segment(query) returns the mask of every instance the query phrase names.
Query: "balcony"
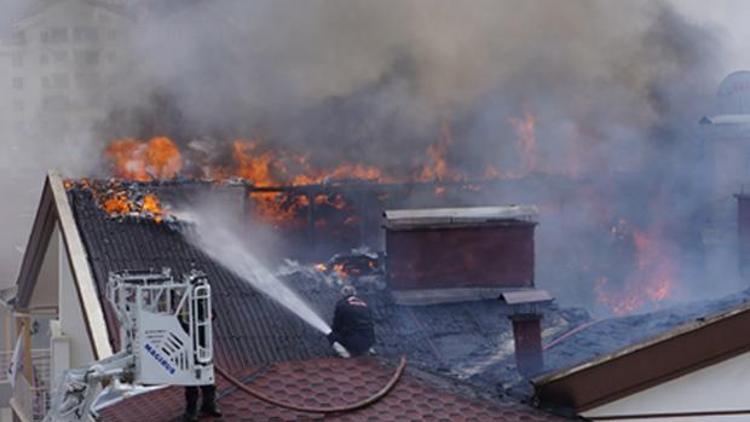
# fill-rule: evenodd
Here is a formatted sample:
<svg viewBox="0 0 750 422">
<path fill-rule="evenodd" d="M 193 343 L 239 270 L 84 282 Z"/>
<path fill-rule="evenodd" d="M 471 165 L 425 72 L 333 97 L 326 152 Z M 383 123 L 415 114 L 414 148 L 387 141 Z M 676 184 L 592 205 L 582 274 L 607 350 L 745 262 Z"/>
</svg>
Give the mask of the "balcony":
<svg viewBox="0 0 750 422">
<path fill-rule="evenodd" d="M 32 349 L 32 380 L 28 380 L 22 371 L 16 374 L 15 385 L 11 402 L 11 407 L 20 420 L 32 422 L 42 421 L 49 408 L 50 402 L 50 349 Z M 3 368 L 7 368 L 12 358 L 12 352 L 1 352 L 0 357 L 0 364 Z M 0 382 L 9 382 L 6 371 L 2 371 Z"/>
</svg>

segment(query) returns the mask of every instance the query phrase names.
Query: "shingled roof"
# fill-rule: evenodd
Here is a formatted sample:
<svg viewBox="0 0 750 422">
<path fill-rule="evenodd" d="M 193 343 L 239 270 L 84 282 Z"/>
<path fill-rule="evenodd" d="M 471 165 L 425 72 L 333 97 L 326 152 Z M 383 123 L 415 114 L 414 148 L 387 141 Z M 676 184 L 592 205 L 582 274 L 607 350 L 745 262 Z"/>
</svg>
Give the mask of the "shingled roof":
<svg viewBox="0 0 750 422">
<path fill-rule="evenodd" d="M 367 386 L 363 391 L 382 386 L 392 370 L 372 360 L 342 360 L 330 358 L 330 349 L 325 337 L 284 308 L 214 261 L 187 241 L 180 230 L 145 219 L 130 218 L 114 219 L 99 209 L 90 190 L 75 187 L 68 190 L 67 198 L 85 249 L 104 313 L 113 349 L 117 350 L 117 323 L 104 295 L 109 272 L 130 269 L 157 269 L 169 266 L 177 275 L 195 268 L 205 271 L 211 281 L 214 307 L 218 310 L 214 328 L 216 362 L 233 373 L 251 377 L 245 380 L 265 388 L 263 382 L 282 400 L 302 400 L 302 404 L 325 404 L 324 396 L 336 403 L 351 400 L 339 383 Z M 439 331 L 453 344 L 457 335 L 466 341 L 491 337 L 488 343 L 464 349 L 469 355 L 478 350 L 489 354 L 510 335 L 507 323 L 495 303 L 451 305 L 446 310 L 428 306 L 417 310 L 392 306 L 384 291 L 375 288 L 363 291 L 373 302 L 383 359 L 394 357 L 406 350 L 420 362 L 434 362 L 426 369 L 437 369 L 446 363 L 440 351 L 446 349 L 424 339 Z M 560 419 L 513 400 L 499 398 L 493 388 L 485 389 L 486 395 L 471 395 L 477 386 L 459 388 L 446 377 L 436 375 L 433 379 L 416 378 L 411 371 L 383 401 L 374 407 L 357 412 L 357 416 L 339 415 L 343 420 L 360 420 L 359 416 L 373 418 L 377 414 L 393 416 L 414 416 L 414 420 L 477 420 L 488 419 L 513 421 L 556 420 Z M 179 388 L 167 388 L 123 401 L 105 412 L 105 420 L 135 420 L 168 421 L 180 417 L 184 398 Z M 261 403 L 220 383 L 220 403 L 228 412 L 229 420 L 290 420 L 317 418 L 321 415 L 301 415 Z M 310 278 L 303 277 L 296 281 L 297 290 L 328 320 L 337 296 L 335 288 L 324 283 L 312 283 Z M 197 187 L 193 184 L 175 184 L 159 191 L 160 196 L 180 196 Z M 315 391 L 314 397 L 287 393 L 300 389 Z M 301 371 L 309 376 L 301 378 L 290 375 Z M 460 332 L 468 325 L 476 328 L 468 333 Z M 334 383 L 324 382 L 328 378 L 338 381 Z M 494 379 L 485 386 L 497 384 Z"/>
<path fill-rule="evenodd" d="M 71 189 L 68 194 L 75 218 L 89 257 L 90 264 L 99 292 L 101 303 L 108 304 L 105 294 L 109 272 L 130 269 L 158 269 L 169 266 L 177 275 L 197 268 L 205 272 L 211 281 L 213 306 L 218 310 L 214 333 L 216 345 L 217 360 L 225 366 L 232 368 L 325 356 L 328 352 L 327 339 L 273 300 L 253 289 L 250 285 L 219 265 L 186 241 L 180 233 L 163 224 L 134 219 L 115 220 L 110 218 L 96 206 L 90 191 L 82 189 Z M 111 338 L 116 344 L 117 332 L 116 320 L 110 305 L 103 305 Z M 113 349 L 117 350 L 117 345 L 113 343 Z"/>
<path fill-rule="evenodd" d="M 534 379 L 536 394 L 545 407 L 572 410 L 579 413 L 646 389 L 735 356 L 750 350 L 750 338 L 743 334 L 750 324 L 750 289 L 727 297 L 674 307 L 652 313 L 592 322 L 580 331 L 561 342 L 546 352 L 548 368 L 556 368 Z"/>
<path fill-rule="evenodd" d="M 522 406 L 499 405 L 466 389 L 460 395 L 454 392 L 457 386 L 446 387 L 447 380 L 426 379 L 422 374 L 410 372 L 403 376 L 391 393 L 371 406 L 351 412 L 326 415 L 293 411 L 271 405 L 249 396 L 220 378 L 216 394 L 227 421 L 272 421 L 326 420 L 357 421 L 479 421 L 538 422 L 563 420 L 557 417 Z M 367 398 L 388 382 L 394 369 L 373 358 L 362 358 L 343 360 L 335 357 L 282 363 L 268 367 L 246 368 L 239 373 L 238 378 L 271 395 L 277 400 L 287 404 L 320 407 L 327 407 L 350 404 Z M 173 387 L 133 398 L 106 409 L 102 414 L 106 421 L 118 422 L 133 421 L 179 421 L 184 409 L 184 392 L 180 388 Z"/>
</svg>

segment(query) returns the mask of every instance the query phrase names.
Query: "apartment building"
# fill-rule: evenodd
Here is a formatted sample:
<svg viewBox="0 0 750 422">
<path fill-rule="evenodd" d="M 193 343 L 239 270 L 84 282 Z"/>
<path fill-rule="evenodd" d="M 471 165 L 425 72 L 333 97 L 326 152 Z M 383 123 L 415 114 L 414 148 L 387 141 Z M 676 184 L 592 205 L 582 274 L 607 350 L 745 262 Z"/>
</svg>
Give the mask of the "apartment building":
<svg viewBox="0 0 750 422">
<path fill-rule="evenodd" d="M 20 142 L 29 137 L 59 137 L 86 131 L 101 113 L 110 86 L 116 84 L 126 70 L 129 57 L 127 50 L 127 27 L 131 19 L 118 4 L 89 0 L 46 0 L 32 7 L 27 15 L 15 23 L 0 44 L 0 91 L 7 94 L 0 97 L 0 125 L 5 126 L 5 133 Z"/>
</svg>

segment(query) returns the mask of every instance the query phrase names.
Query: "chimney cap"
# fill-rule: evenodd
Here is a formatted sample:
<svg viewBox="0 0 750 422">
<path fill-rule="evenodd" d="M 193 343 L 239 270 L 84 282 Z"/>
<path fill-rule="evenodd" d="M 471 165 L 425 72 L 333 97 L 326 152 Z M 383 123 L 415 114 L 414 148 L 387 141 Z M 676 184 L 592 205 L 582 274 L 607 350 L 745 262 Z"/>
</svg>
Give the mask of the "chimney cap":
<svg viewBox="0 0 750 422">
<path fill-rule="evenodd" d="M 504 223 L 527 224 L 535 225 L 539 213 L 537 207 L 532 205 L 509 205 L 507 206 L 493 206 L 450 208 L 405 209 L 387 210 L 383 212 L 386 228 L 392 230 L 405 230 L 422 228 L 445 227 Z"/>
<path fill-rule="evenodd" d="M 550 302 L 555 299 L 546 290 L 540 289 L 525 289 L 523 290 L 505 292 L 500 295 L 499 300 L 509 305 L 524 304 L 547 302 Z"/>
<path fill-rule="evenodd" d="M 541 315 L 546 307 L 552 303 L 554 299 L 547 290 L 539 289 L 526 289 L 514 291 L 505 292 L 500 295 L 498 299 L 503 303 L 508 306 L 511 316 L 528 315 Z"/>
</svg>

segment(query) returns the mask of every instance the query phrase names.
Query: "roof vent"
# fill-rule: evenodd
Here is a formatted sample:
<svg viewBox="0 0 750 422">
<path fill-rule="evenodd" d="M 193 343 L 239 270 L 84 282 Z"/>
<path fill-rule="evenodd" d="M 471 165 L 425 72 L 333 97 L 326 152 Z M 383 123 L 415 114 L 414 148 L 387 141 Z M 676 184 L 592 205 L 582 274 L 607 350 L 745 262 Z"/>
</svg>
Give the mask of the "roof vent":
<svg viewBox="0 0 750 422">
<path fill-rule="evenodd" d="M 541 339 L 541 320 L 544 312 L 553 301 L 553 297 L 545 290 L 530 289 L 503 293 L 498 299 L 508 306 L 509 316 L 513 326 L 516 364 L 520 374 L 528 378 L 539 373 L 544 367 Z"/>
</svg>

